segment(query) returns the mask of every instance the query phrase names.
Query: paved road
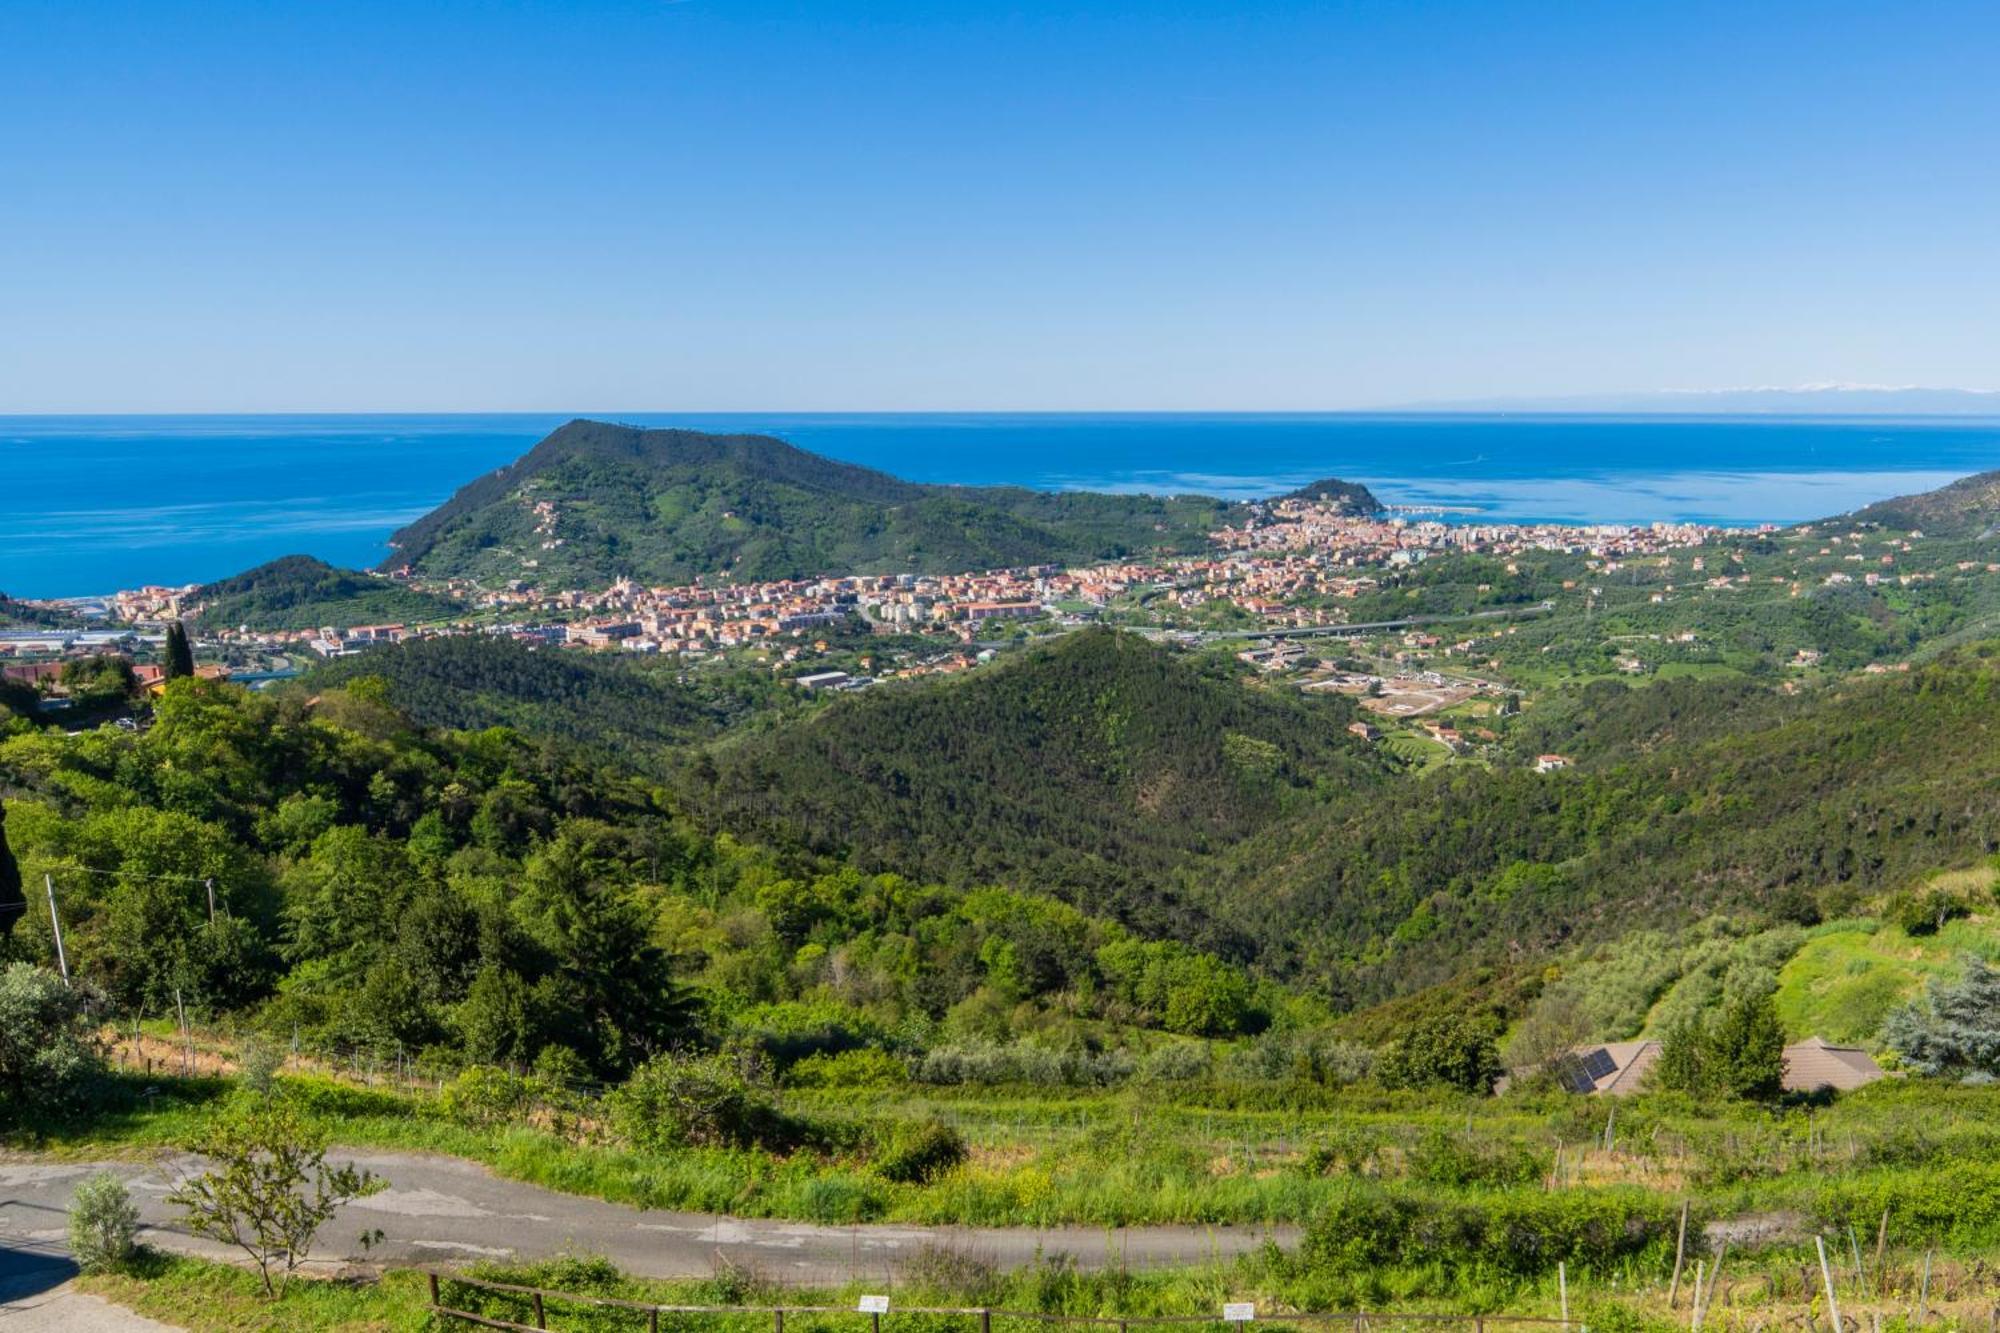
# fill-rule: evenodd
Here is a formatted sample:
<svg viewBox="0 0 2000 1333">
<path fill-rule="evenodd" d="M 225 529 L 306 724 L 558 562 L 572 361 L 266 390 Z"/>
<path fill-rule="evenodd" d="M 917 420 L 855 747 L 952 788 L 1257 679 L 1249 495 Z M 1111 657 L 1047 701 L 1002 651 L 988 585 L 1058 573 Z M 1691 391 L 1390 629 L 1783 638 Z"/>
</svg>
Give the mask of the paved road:
<svg viewBox="0 0 2000 1333">
<path fill-rule="evenodd" d="M 176 1327 L 150 1319 L 65 1284 L 50 1290 L 25 1293 L 10 1299 L 0 1299 L 0 1329 L 7 1333 L 175 1333 Z"/>
<path fill-rule="evenodd" d="M 363 1256 L 360 1236 L 379 1229 L 384 1237 L 365 1257 L 393 1263 L 543 1258 L 566 1252 L 604 1255 L 628 1272 L 649 1277 L 706 1276 L 724 1259 L 792 1283 L 834 1283 L 885 1274 L 925 1245 L 944 1246 L 1004 1267 L 1022 1267 L 1043 1254 L 1067 1253 L 1082 1267 L 1171 1267 L 1244 1253 L 1271 1239 L 1287 1245 L 1296 1240 L 1296 1228 L 1196 1227 L 1009 1229 L 872 1225 L 840 1227 L 633 1209 L 498 1178 L 479 1165 L 448 1157 L 356 1151 L 337 1155 L 379 1175 L 388 1188 L 348 1206 L 322 1233 L 313 1258 L 334 1263 Z M 230 1252 L 185 1232 L 164 1197 L 193 1159 L 171 1158 L 155 1163 L 86 1164 L 0 1160 L 0 1249 L 60 1246 L 69 1193 L 91 1171 L 108 1168 L 127 1179 L 147 1229 L 143 1239 L 164 1250 L 223 1258 Z"/>
</svg>

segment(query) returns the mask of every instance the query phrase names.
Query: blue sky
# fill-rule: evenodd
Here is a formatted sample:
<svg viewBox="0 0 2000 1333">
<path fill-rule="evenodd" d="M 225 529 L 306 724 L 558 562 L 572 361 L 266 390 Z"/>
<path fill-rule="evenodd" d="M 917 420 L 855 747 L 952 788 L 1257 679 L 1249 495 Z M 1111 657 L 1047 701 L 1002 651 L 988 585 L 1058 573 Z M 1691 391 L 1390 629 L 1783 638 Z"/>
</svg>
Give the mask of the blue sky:
<svg viewBox="0 0 2000 1333">
<path fill-rule="evenodd" d="M 9 0 L 0 10 L 0 412 L 194 410 L 1313 409 L 1460 397 L 1834 381 L 2000 387 L 1999 10 L 1990 4 L 1256 3 L 1089 5 L 720 0 L 583 3 L 206 3 Z"/>
</svg>

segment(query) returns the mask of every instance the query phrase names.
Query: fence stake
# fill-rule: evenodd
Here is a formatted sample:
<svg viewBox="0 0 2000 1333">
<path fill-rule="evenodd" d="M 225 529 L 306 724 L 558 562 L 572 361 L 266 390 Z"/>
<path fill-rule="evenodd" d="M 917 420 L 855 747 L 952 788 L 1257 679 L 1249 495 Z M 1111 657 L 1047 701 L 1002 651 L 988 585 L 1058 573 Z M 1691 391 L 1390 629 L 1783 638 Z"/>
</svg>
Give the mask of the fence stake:
<svg viewBox="0 0 2000 1333">
<path fill-rule="evenodd" d="M 774 1333 L 783 1333 L 784 1327 L 784 1312 L 782 1308 L 773 1309 L 774 1323 Z"/>
<path fill-rule="evenodd" d="M 1674 1308 L 1684 1266 L 1686 1233 L 1689 1215 L 1690 1201 L 1684 1200 L 1680 1215 L 1679 1228 L 1676 1249 L 1676 1256 L 1669 1296 L 1669 1309 Z"/>
<path fill-rule="evenodd" d="M 543 1295 L 538 1291 L 533 1294 L 533 1304 L 537 1329 L 547 1329 Z"/>
<path fill-rule="evenodd" d="M 1563 1324 L 1566 1330 L 1569 1325 L 1569 1305 L 1567 1292 L 1566 1271 L 1566 1263 L 1559 1261 L 1558 1267 L 1559 1295 L 1561 1314 Z"/>
<path fill-rule="evenodd" d="M 430 1303 L 434 1310 L 440 1305 L 439 1279 L 436 1272 L 428 1273 L 428 1281 L 430 1297 Z"/>
<path fill-rule="evenodd" d="M 649 1333 L 658 1333 L 659 1325 L 659 1311 L 656 1307 L 648 1311 L 648 1325 Z"/>
<path fill-rule="evenodd" d="M 1830 1268 L 1826 1256 L 1823 1237 L 1815 1235 L 1815 1244 L 1828 1302 L 1830 1316 L 1833 1322 L 1835 1333 L 1841 1333 L 1842 1326 L 1836 1294 Z"/>
<path fill-rule="evenodd" d="M 983 1307 L 980 1312 L 980 1329 L 981 1333 L 991 1333 L 991 1310 Z"/>
<path fill-rule="evenodd" d="M 1875 1258 L 1876 1293 L 1879 1298 L 1884 1292 L 1886 1284 L 1885 1252 L 1890 1209 L 1885 1207 L 1879 1224 Z"/>
<path fill-rule="evenodd" d="M 1922 1275 L 1917 1316 L 1917 1322 L 1920 1327 L 1927 1321 L 1927 1301 L 1934 1247 L 1926 1249 Z"/>
</svg>

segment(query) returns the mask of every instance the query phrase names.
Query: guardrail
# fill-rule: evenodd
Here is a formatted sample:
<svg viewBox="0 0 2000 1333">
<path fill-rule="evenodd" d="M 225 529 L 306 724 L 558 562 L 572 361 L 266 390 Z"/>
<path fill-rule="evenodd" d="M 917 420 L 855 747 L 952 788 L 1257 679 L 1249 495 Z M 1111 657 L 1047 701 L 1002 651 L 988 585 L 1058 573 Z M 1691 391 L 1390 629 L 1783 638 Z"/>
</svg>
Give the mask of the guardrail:
<svg viewBox="0 0 2000 1333">
<path fill-rule="evenodd" d="M 1324 1312 L 1259 1312 L 1249 1303 L 1229 1304 L 1216 1314 L 1160 1316 L 1086 1316 L 980 1307 L 892 1306 L 887 1296 L 863 1296 L 855 1306 L 762 1306 L 655 1304 L 498 1282 L 438 1269 L 417 1269 L 428 1279 L 431 1313 L 446 1323 L 455 1320 L 512 1333 L 544 1333 L 552 1307 L 569 1306 L 588 1310 L 621 1312 L 633 1316 L 631 1327 L 659 1333 L 663 1316 L 754 1317 L 769 1321 L 770 1333 L 786 1333 L 786 1316 L 869 1321 L 870 1333 L 882 1333 L 883 1318 L 893 1314 L 953 1322 L 962 1320 L 980 1333 L 994 1333 L 995 1322 L 1115 1328 L 1120 1333 L 1143 1326 L 1240 1325 L 1252 1323 L 1317 1324 L 1363 1333 L 1399 1324 L 1425 1327 L 1456 1326 L 1483 1333 L 1490 1327 L 1552 1327 L 1589 1333 L 1586 1326 L 1551 1317 L 1418 1313 Z M 529 1323 L 446 1304 L 449 1285 L 497 1294 L 512 1303 Z"/>
</svg>

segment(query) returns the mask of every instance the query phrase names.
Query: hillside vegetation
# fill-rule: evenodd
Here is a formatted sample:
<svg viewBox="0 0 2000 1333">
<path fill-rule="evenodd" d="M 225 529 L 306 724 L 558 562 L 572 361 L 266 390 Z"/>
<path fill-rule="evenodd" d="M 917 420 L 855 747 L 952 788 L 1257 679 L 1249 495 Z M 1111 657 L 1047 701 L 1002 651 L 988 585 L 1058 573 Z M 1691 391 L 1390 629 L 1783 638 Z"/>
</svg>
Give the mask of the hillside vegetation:
<svg viewBox="0 0 2000 1333">
<path fill-rule="evenodd" d="M 1375 791 L 1386 770 L 1344 732 L 1355 716 L 1350 700 L 1249 686 L 1235 672 L 1125 634 L 1079 632 L 962 680 L 868 691 L 769 733 L 713 749 L 690 782 L 690 799 L 707 819 L 742 836 L 853 856 L 858 864 L 957 883 L 1012 882 L 1034 885 L 1159 931 L 1205 930 L 1169 890 L 1171 871 L 1336 792 Z"/>
<path fill-rule="evenodd" d="M 444 620 L 462 608 L 447 599 L 400 585 L 381 577 L 333 567 L 311 556 L 293 554 L 199 588 L 192 599 L 201 607 L 197 618 L 207 625 L 225 628 L 246 625 L 269 631 Z"/>
<path fill-rule="evenodd" d="M 505 726 L 540 739 L 576 744 L 639 771 L 666 768 L 665 747 L 712 736 L 737 715 L 782 696 L 766 677 L 761 683 L 738 676 L 700 690 L 673 668 L 623 657 L 531 647 L 506 636 L 417 638 L 324 663 L 304 677 L 303 688 L 318 690 L 370 682 L 399 713 L 423 728 L 473 731 Z"/>
<path fill-rule="evenodd" d="M 1454 767 L 1413 780 L 1394 801 L 1327 802 L 1236 847 L 1207 880 L 1231 885 L 1215 902 L 1250 906 L 1237 920 L 1277 958 L 1353 988 L 1342 999 L 1376 999 L 1525 951 L 1529 956 L 1655 922 L 1684 921 L 1736 909 L 1803 921 L 1840 915 L 1869 895 L 1900 887 L 1935 867 L 1967 863 L 2000 847 L 2000 663 L 1990 646 L 1955 653 L 1907 674 L 1849 678 L 1795 697 L 1775 690 L 1724 686 L 1714 719 L 1683 708 L 1690 686 L 1599 693 L 1612 742 L 1570 772 L 1542 774 L 1523 767 Z"/>
<path fill-rule="evenodd" d="M 758 580 L 850 573 L 949 572 L 1043 563 L 1074 563 L 1202 549 L 1206 534 L 1242 509 L 1217 500 L 920 484 L 817 456 L 770 437 L 645 429 L 577 420 L 555 431 L 519 460 L 460 489 L 449 501 L 391 538 L 397 553 L 384 567 L 408 564 L 427 576 L 598 588 L 626 575 L 651 584 L 683 583 L 705 576 Z"/>
</svg>

